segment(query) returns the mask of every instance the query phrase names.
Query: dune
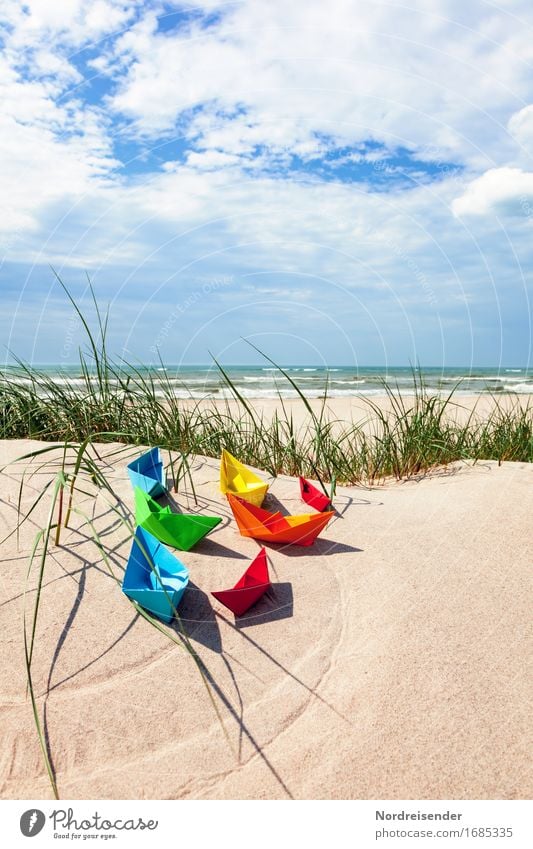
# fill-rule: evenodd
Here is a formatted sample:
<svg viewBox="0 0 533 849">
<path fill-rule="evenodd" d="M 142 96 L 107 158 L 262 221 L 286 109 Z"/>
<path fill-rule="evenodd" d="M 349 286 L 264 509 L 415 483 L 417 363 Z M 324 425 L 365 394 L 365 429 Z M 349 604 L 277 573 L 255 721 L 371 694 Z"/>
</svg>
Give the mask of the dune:
<svg viewBox="0 0 533 849">
<path fill-rule="evenodd" d="M 119 446 L 101 445 L 97 450 L 120 501 L 84 482 L 75 497 L 76 513 L 47 558 L 32 670 L 60 797 L 67 799 L 439 799 L 529 799 L 532 792 L 528 742 L 532 715 L 527 663 L 531 655 L 531 593 L 533 464 L 460 463 L 406 483 L 389 482 L 373 488 L 339 487 L 335 503 L 338 513 L 312 548 L 268 548 L 272 588 L 246 616 L 236 619 L 208 593 L 234 584 L 258 551 L 258 543 L 240 536 L 226 501 L 218 490 L 218 461 L 199 457 L 191 465 L 198 506 L 186 481 L 175 498 L 181 509 L 223 516 L 222 524 L 192 551 L 179 554 L 192 576 L 180 608 L 182 622 L 211 687 L 219 718 L 192 655 L 139 616 L 111 576 L 93 537 L 90 522 L 100 535 L 114 572 L 121 577 L 131 542 L 118 514 L 131 515 L 134 499 L 125 468 L 137 449 L 115 453 Z M 22 623 L 25 579 L 34 536 L 47 520 L 50 500 L 46 494 L 19 532 L 2 543 L 0 617 L 2 640 L 0 795 L 4 798 L 52 798 L 26 691 Z M 60 454 L 43 464 L 14 461 L 43 443 L 18 440 L 0 442 L 1 491 L 0 538 L 15 529 L 21 477 L 25 474 L 21 508 L 24 514 L 58 469 Z M 304 512 L 297 480 L 281 476 L 272 483 L 266 506 L 280 503 L 290 512 Z M 36 566 L 29 578 L 26 604 L 34 605 Z"/>
</svg>

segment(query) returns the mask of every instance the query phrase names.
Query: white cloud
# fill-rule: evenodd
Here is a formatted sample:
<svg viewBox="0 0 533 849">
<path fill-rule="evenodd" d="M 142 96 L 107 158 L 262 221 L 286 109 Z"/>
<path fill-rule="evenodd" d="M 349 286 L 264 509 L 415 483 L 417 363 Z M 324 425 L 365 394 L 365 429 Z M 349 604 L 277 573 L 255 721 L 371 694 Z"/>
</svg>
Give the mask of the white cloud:
<svg viewBox="0 0 533 849">
<path fill-rule="evenodd" d="M 100 117 L 95 111 L 71 105 L 67 108 L 58 108 L 44 85 L 37 83 L 24 83 L 17 79 L 12 79 L 0 87 L 0 97 L 4 105 L 0 117 L 0 143 L 2 214 L 0 218 L 0 231 L 5 239 L 27 229 L 38 230 L 42 214 L 52 202 L 69 204 L 95 189 L 117 163 L 113 158 L 110 144 Z"/>
<path fill-rule="evenodd" d="M 44 0 L 25 0 L 24 4 L 15 0 L 5 0 L 3 11 L 3 23 L 10 28 L 9 46 L 15 49 L 25 49 L 39 43 L 50 46 L 50 39 L 58 39 L 61 47 L 67 46 L 72 47 L 81 46 L 96 40 L 125 26 L 141 3 L 141 0 L 127 2 L 122 0 L 98 0 L 88 3 L 83 0 L 65 0 L 55 3 Z"/>
<path fill-rule="evenodd" d="M 514 137 L 519 145 L 523 148 L 523 152 L 530 158 L 533 154 L 533 105 L 528 105 L 511 116 L 508 126 L 510 134 Z"/>
<path fill-rule="evenodd" d="M 73 204 L 81 201 L 106 184 L 105 179 L 119 163 L 113 155 L 108 119 L 101 110 L 71 96 L 70 89 L 80 83 L 83 78 L 68 56 L 68 49 L 86 44 L 127 22 L 136 4 L 100 0 L 92 5 L 77 0 L 56 4 L 38 0 L 30 0 L 25 4 L 7 2 L 2 20 L 5 44 L 0 64 L 0 181 L 2 212 L 0 219 L 0 237 L 4 246 L 17 245 L 17 250 L 22 251 L 24 242 L 22 238 L 27 231 L 38 231 L 51 205 L 59 205 L 55 215 L 60 217 Z"/>
<path fill-rule="evenodd" d="M 452 202 L 452 210 L 457 216 L 470 215 L 483 215 L 491 212 L 506 215 L 526 215 L 533 199 L 533 173 L 523 171 L 517 168 L 503 167 L 504 168 L 491 169 L 470 183 L 463 194 Z"/>
<path fill-rule="evenodd" d="M 519 30 L 513 17 L 481 3 L 470 4 L 472 14 L 452 3 L 419 4 L 408 10 L 404 4 L 354 3 L 338 0 L 287 4 L 281 0 L 221 5 L 222 19 L 206 30 L 198 21 L 171 33 L 157 33 L 155 17 L 137 24 L 114 44 L 113 55 L 128 69 L 117 92 L 110 100 L 110 107 L 133 121 L 132 131 L 148 137 L 171 132 L 194 106 L 204 109 L 189 126 L 189 136 L 201 147 L 246 154 L 258 144 L 275 151 L 300 148 L 304 154 L 317 149 L 317 134 L 331 137 L 337 145 L 362 143 L 372 137 L 392 147 L 400 145 L 418 150 L 438 149 L 440 155 L 477 167 L 492 165 L 501 149 L 511 152 L 513 145 L 505 125 L 528 88 L 533 47 L 529 32 Z"/>
</svg>

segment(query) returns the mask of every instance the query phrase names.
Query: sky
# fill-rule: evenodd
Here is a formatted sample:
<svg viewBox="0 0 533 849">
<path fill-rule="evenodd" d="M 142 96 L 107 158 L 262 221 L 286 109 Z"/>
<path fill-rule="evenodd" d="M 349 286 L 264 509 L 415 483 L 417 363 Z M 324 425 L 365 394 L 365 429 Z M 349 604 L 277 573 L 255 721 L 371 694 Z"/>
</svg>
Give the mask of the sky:
<svg viewBox="0 0 533 849">
<path fill-rule="evenodd" d="M 59 275 L 93 323 L 88 279 L 103 310 L 109 309 L 108 347 L 119 358 L 146 363 L 207 363 L 212 355 L 227 363 L 257 362 L 248 340 L 282 364 L 529 366 L 532 356 L 531 312 L 533 261 L 533 7 L 528 0 L 408 0 L 383 2 L 352 0 L 252 0 L 190 4 L 128 0 L 26 0 L 3 0 L 0 22 L 0 342 L 5 362 L 12 353 L 32 363 L 74 364 L 85 338 L 55 274 Z"/>
</svg>

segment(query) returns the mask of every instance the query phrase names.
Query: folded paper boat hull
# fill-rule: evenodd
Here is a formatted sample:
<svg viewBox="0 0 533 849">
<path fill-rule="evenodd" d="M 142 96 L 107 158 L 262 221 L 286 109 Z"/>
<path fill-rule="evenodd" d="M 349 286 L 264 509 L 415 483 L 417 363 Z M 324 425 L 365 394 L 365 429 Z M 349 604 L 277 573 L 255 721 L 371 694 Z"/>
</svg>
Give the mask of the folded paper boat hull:
<svg viewBox="0 0 533 849">
<path fill-rule="evenodd" d="M 122 585 L 123 592 L 131 599 L 135 601 L 151 614 L 165 622 L 170 622 L 174 616 L 189 581 L 189 570 L 152 535 L 139 526 L 134 537 Z"/>
<path fill-rule="evenodd" d="M 162 542 L 181 550 L 189 550 L 218 525 L 222 521 L 220 517 L 173 513 L 168 507 L 161 507 L 146 493 L 136 486 L 135 491 L 136 519 L 138 524 Z"/>
<path fill-rule="evenodd" d="M 240 531 L 241 535 L 269 542 L 307 546 L 312 545 L 319 534 L 326 526 L 334 515 L 333 511 L 314 514 L 304 514 L 293 516 L 284 516 L 280 513 L 272 513 L 248 504 L 238 497 L 228 494 L 228 500 Z"/>
<path fill-rule="evenodd" d="M 302 500 L 310 506 L 319 511 L 322 512 L 328 509 L 331 505 L 331 501 L 325 494 L 321 492 L 312 484 L 304 478 L 300 476 L 300 488 Z"/>
<path fill-rule="evenodd" d="M 145 453 L 131 462 L 127 467 L 128 474 L 133 487 L 138 486 L 142 491 L 146 492 L 153 497 L 158 497 L 166 492 L 164 467 L 160 449 L 156 447 Z"/>
<path fill-rule="evenodd" d="M 213 596 L 237 616 L 243 615 L 252 605 L 256 603 L 271 586 L 265 549 L 263 547 L 255 559 L 232 589 L 212 592 Z"/>
<path fill-rule="evenodd" d="M 229 493 L 237 495 L 249 503 L 257 506 L 261 506 L 267 491 L 269 485 L 265 483 L 254 473 L 234 457 L 227 451 L 223 449 L 221 458 L 220 473 L 220 491 L 225 494 Z"/>
</svg>

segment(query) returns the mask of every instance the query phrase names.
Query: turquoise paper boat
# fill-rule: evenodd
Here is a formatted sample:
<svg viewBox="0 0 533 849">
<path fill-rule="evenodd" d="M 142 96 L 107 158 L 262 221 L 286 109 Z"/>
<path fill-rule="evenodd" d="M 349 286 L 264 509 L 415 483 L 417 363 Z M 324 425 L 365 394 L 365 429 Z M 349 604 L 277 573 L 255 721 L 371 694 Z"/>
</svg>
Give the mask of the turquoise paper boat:
<svg viewBox="0 0 533 849">
<path fill-rule="evenodd" d="M 127 467 L 128 474 L 133 487 L 138 487 L 143 491 L 153 497 L 157 497 L 166 493 L 164 467 L 159 447 L 154 447 L 131 462 Z"/>
<path fill-rule="evenodd" d="M 172 620 L 189 581 L 189 570 L 151 534 L 139 526 L 135 533 L 122 585 L 122 589 L 125 594 L 140 605 L 152 615 L 168 623 Z"/>
</svg>

